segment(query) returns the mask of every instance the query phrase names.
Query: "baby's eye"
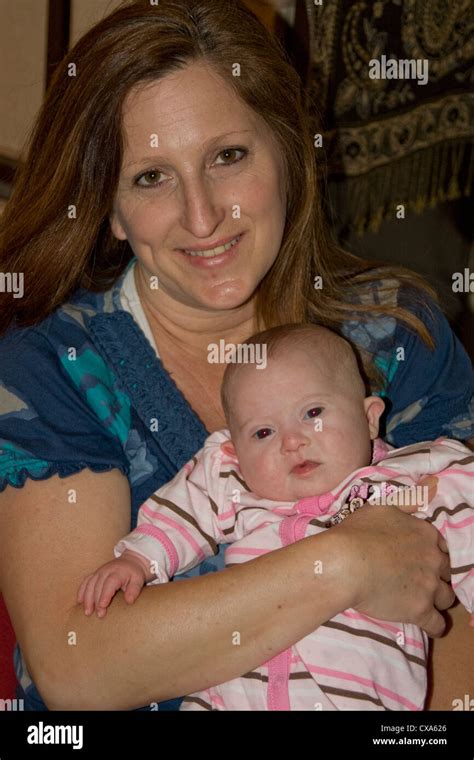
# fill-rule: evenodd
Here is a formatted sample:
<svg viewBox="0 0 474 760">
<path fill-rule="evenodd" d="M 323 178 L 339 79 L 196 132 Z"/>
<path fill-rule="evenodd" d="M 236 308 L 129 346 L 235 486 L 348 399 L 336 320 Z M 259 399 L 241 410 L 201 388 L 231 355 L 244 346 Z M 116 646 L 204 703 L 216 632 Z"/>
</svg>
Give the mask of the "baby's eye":
<svg viewBox="0 0 474 760">
<path fill-rule="evenodd" d="M 254 438 L 255 436 L 258 440 L 262 440 L 267 437 L 270 433 L 271 435 L 271 430 L 268 428 L 264 428 L 257 430 L 253 435 Z M 262 435 L 259 434 L 264 434 Z"/>
<path fill-rule="evenodd" d="M 307 414 L 311 418 L 315 418 L 319 416 L 322 413 L 323 409 L 322 407 L 313 407 L 307 411 L 305 417 Z"/>
</svg>

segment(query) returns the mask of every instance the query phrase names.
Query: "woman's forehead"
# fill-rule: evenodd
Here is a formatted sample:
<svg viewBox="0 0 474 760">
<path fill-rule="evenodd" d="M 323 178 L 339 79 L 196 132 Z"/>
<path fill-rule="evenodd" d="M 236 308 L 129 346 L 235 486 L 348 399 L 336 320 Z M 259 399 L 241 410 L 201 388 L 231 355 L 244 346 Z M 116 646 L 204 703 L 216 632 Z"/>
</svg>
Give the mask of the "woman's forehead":
<svg viewBox="0 0 474 760">
<path fill-rule="evenodd" d="M 187 69 L 167 75 L 162 79 L 136 87 L 127 95 L 122 114 L 122 128 L 127 166 L 148 161 L 150 154 L 166 163 L 168 158 L 171 164 L 177 155 L 181 156 L 188 150 L 202 152 L 213 149 L 214 145 L 225 139 L 233 142 L 258 140 L 266 142 L 272 141 L 272 136 L 264 121 L 248 106 L 237 95 L 220 77 L 208 76 L 206 71 L 194 72 L 189 77 Z"/>
<path fill-rule="evenodd" d="M 148 115 L 155 119 L 165 126 L 173 126 L 176 122 L 191 118 L 196 115 L 213 112 L 214 117 L 251 120 L 253 112 L 218 73 L 208 65 L 193 63 L 177 71 L 169 73 L 159 79 L 136 84 L 128 93 L 124 101 L 122 112 L 124 125 L 127 126 L 136 121 L 137 114 Z"/>
</svg>

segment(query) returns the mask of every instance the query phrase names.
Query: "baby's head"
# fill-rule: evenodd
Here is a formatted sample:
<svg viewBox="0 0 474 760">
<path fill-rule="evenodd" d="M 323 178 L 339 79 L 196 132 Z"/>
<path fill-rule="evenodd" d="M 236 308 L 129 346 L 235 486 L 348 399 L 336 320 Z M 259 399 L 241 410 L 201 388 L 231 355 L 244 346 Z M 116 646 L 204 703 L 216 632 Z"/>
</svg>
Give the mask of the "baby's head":
<svg viewBox="0 0 474 760">
<path fill-rule="evenodd" d="M 266 345 L 266 367 L 240 363 L 227 364 L 222 384 L 221 399 L 232 441 L 230 448 L 235 450 L 245 482 L 253 492 L 262 497 L 279 501 L 294 501 L 331 490 L 354 470 L 371 464 L 372 440 L 378 436 L 379 420 L 385 404 L 378 396 L 367 396 L 354 351 L 346 340 L 326 328 L 312 324 L 298 325 L 282 325 L 253 335 L 244 343 Z"/>
</svg>

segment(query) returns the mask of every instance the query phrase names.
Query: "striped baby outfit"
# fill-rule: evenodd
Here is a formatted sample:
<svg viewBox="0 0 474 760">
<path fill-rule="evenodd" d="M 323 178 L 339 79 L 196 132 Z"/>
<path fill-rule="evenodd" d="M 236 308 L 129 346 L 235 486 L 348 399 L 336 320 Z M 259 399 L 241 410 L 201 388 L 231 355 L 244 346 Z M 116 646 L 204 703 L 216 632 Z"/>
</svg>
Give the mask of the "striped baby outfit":
<svg viewBox="0 0 474 760">
<path fill-rule="evenodd" d="M 237 459 L 228 449 L 229 430 L 221 430 L 209 435 L 203 448 L 171 480 L 157 491 L 140 507 L 136 529 L 117 544 L 116 557 L 128 548 L 148 558 L 157 577 L 150 584 L 166 582 L 175 575 L 185 572 L 218 551 L 218 544 L 230 544 L 225 552 L 226 566 L 238 564 L 327 529 L 341 513 L 377 499 L 382 508 L 418 498 L 419 509 L 413 516 L 432 522 L 449 543 L 453 590 L 469 612 L 473 612 L 474 582 L 474 454 L 460 442 L 443 438 L 395 449 L 377 438 L 371 465 L 354 471 L 332 491 L 292 503 L 263 499 L 251 492 L 242 476 Z M 372 619 L 352 609 L 346 609 L 287 650 L 239 678 L 185 697 L 181 710 L 423 710 L 426 695 L 428 638 L 417 626 Z M 420 480 L 428 475 L 436 487 L 423 502 Z M 239 644 L 232 639 L 238 632 L 229 632 L 229 646 Z M 315 562 L 315 575 L 321 570 Z"/>
</svg>

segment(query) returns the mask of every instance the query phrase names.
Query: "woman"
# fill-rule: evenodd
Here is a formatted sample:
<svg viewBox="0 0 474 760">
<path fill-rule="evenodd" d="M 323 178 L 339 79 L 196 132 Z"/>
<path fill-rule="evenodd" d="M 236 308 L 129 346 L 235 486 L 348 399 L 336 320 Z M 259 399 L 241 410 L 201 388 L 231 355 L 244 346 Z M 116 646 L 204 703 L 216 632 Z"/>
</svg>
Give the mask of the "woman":
<svg viewBox="0 0 474 760">
<path fill-rule="evenodd" d="M 36 128 L 25 165 L 3 219 L 2 270 L 25 273 L 25 297 L 19 300 L 4 293 L 1 326 L 2 471 L 6 487 L 0 498 L 0 583 L 18 638 L 17 672 L 31 709 L 138 709 L 247 673 L 347 606 L 387 620 L 414 621 L 437 638 L 445 627 L 441 613 L 453 603 L 446 544 L 434 528 L 396 510 L 363 509 L 335 529 L 232 569 L 146 589 L 132 609 L 117 595 L 105 620 L 86 619 L 74 602 L 78 580 L 108 558 L 117 539 L 135 525 L 138 506 L 192 457 L 210 432 L 225 425 L 218 392 L 225 365 L 207 361 L 209 344 L 240 343 L 259 327 L 314 319 L 344 331 L 358 348 L 371 385 L 393 406 L 386 425 L 387 438 L 397 444 L 444 434 L 474 436 L 468 405 L 473 393 L 470 363 L 433 302 L 428 315 L 425 291 L 412 274 L 376 270 L 335 248 L 326 233 L 315 189 L 314 149 L 305 127 L 296 76 L 267 32 L 241 3 L 177 0 L 153 5 L 139 1 L 118 10 L 84 36 L 57 70 Z M 314 593 L 314 558 L 326 567 L 324 589 Z M 223 567 L 218 557 L 204 572 Z M 240 631 L 240 646 L 233 646 L 233 632 Z"/>
</svg>

